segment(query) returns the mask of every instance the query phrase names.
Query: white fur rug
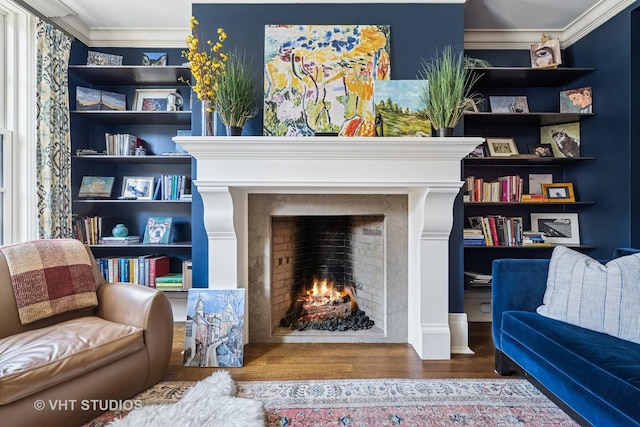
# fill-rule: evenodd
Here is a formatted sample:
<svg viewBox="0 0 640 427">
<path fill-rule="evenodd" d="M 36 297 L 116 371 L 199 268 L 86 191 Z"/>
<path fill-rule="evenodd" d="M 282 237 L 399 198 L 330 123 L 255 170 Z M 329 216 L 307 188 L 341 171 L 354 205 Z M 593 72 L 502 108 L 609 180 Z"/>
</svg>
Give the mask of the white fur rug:
<svg viewBox="0 0 640 427">
<path fill-rule="evenodd" d="M 262 402 L 244 398 L 235 397 L 236 391 L 236 385 L 227 371 L 217 371 L 188 390 L 178 402 L 172 404 L 158 405 L 150 405 L 131 411 L 125 418 L 115 420 L 108 425 L 112 427 L 200 427 L 204 426 L 215 427 L 263 427 L 265 423 L 265 414 Z"/>
</svg>

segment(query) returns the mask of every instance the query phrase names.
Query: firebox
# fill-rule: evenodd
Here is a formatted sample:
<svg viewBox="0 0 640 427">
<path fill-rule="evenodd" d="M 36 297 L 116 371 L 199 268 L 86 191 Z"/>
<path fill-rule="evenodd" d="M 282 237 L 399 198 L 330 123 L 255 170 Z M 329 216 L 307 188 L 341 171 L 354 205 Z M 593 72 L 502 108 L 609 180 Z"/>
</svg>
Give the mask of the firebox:
<svg viewBox="0 0 640 427">
<path fill-rule="evenodd" d="M 294 330 L 351 331 L 371 329 L 377 321 L 382 322 L 384 279 L 384 219 L 382 215 L 309 216 L 272 216 L 272 288 L 274 316 L 280 319 L 280 327 Z"/>
</svg>

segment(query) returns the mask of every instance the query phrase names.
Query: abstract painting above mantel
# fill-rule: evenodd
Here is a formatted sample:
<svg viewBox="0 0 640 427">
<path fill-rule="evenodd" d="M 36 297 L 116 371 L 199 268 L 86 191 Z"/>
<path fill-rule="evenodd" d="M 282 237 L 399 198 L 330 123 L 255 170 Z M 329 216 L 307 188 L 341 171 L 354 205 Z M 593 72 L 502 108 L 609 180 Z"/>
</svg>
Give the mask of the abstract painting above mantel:
<svg viewBox="0 0 640 427">
<path fill-rule="evenodd" d="M 264 136 L 313 136 L 318 133 L 337 133 L 341 136 L 375 136 L 375 123 L 373 94 L 374 80 L 388 80 L 390 76 L 390 27 L 386 25 L 267 25 L 265 29 Z"/>
</svg>

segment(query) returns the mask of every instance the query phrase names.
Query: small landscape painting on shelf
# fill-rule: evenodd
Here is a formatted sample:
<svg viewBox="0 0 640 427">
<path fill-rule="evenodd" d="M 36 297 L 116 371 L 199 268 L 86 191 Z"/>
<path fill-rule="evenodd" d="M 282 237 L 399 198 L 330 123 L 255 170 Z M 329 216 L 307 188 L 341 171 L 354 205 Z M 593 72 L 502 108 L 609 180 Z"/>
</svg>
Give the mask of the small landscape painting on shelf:
<svg viewBox="0 0 640 427">
<path fill-rule="evenodd" d="M 245 314 L 245 289 L 214 289 L 192 288 L 188 290 L 187 311 L 187 316 L 185 328 L 185 340 L 183 358 L 183 366 L 190 367 L 241 367 L 243 363 L 243 337 Z"/>
<path fill-rule="evenodd" d="M 424 107 L 420 96 L 427 82 L 419 80 L 377 80 L 374 84 L 375 113 L 381 117 L 382 132 L 377 136 L 409 136 L 426 137 L 431 136 L 431 123 L 421 111 Z"/>
</svg>

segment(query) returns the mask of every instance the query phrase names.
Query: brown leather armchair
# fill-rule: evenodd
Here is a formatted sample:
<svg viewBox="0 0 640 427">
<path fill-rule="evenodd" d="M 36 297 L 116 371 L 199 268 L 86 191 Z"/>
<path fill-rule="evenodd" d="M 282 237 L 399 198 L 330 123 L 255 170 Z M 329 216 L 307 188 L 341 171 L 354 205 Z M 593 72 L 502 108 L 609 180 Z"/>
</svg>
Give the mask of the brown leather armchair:
<svg viewBox="0 0 640 427">
<path fill-rule="evenodd" d="M 0 247 L 0 424 L 16 427 L 41 425 L 66 427 L 80 425 L 125 400 L 161 381 L 168 368 L 173 338 L 173 317 L 170 303 L 163 293 L 140 285 L 121 283 L 105 283 L 89 248 L 84 246 L 91 263 L 96 289 L 98 307 L 80 309 L 56 315 L 24 325 L 19 314 L 9 266 L 5 254 Z"/>
</svg>

